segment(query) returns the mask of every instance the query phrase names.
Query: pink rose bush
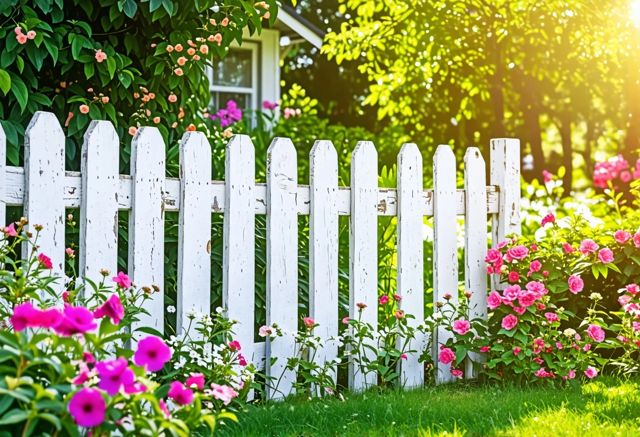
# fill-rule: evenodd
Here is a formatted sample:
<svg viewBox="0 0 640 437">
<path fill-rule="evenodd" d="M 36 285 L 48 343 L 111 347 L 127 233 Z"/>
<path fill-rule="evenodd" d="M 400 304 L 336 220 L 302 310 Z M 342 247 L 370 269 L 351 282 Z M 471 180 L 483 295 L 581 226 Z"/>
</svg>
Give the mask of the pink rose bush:
<svg viewBox="0 0 640 437">
<path fill-rule="evenodd" d="M 0 421 L 7 412 L 25 411 L 24 417 L 4 422 L 3 431 L 21 431 L 30 426 L 29 435 L 51 435 L 63 428 L 72 431 L 76 428 L 83 434 L 108 435 L 115 431 L 127 436 L 136 427 L 148 422 L 157 433 L 171 435 L 188 435 L 195 431 L 204 434 L 211 434 L 220 418 L 235 420 L 234 414 L 227 410 L 236 399 L 245 395 L 250 385 L 249 379 L 241 377 L 239 343 L 233 349 L 222 345 L 225 351 L 201 366 L 202 372 L 175 372 L 174 369 L 188 368 L 182 349 L 172 347 L 159 336 L 137 331 L 132 325 L 144 312 L 145 302 L 154 291 L 154 286 L 136 290 L 128 276 L 122 271 L 111 280 L 105 270 L 100 282 L 86 289 L 72 281 L 62 293 L 52 287 L 57 279 L 50 275 L 50 259 L 46 254 L 33 250 L 27 260 L 13 264 L 11 270 L 0 270 L 0 285 L 4 290 L 0 308 L 0 347 L 4 352 L 0 386 L 7 394 Z M 16 259 L 15 248 L 22 244 L 33 247 L 23 230 L 26 219 L 5 228 L 5 239 L 0 247 L 0 257 Z M 223 321 L 218 327 L 214 336 L 231 338 L 231 322 Z"/>
</svg>

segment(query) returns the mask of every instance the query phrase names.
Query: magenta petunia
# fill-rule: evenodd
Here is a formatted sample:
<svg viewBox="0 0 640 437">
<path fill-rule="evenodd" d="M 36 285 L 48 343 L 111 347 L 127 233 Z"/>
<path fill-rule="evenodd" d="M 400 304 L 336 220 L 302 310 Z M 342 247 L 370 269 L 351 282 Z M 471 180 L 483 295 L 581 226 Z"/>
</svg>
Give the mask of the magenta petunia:
<svg viewBox="0 0 640 437">
<path fill-rule="evenodd" d="M 118 295 L 114 293 L 100 306 L 94 310 L 93 314 L 95 318 L 109 317 L 112 323 L 116 325 L 120 323 L 123 319 L 125 310 L 123 305 Z"/>
<path fill-rule="evenodd" d="M 135 379 L 135 374 L 128 366 L 128 362 L 125 358 L 121 357 L 116 359 L 101 361 L 95 364 L 97 371 L 100 378 L 99 387 L 110 395 L 113 396 L 119 392 L 122 387 L 125 387 L 133 384 Z"/>
<path fill-rule="evenodd" d="M 150 335 L 139 341 L 138 346 L 134 355 L 134 362 L 136 365 L 146 367 L 148 371 L 155 372 L 161 370 L 165 364 L 167 362 L 171 359 L 172 353 L 171 349 L 166 344 L 163 340 L 155 336 Z"/>
<path fill-rule="evenodd" d="M 85 333 L 92 331 L 97 327 L 93 314 L 87 308 L 83 307 L 66 306 L 64 309 L 61 320 L 54 328 L 54 329 L 59 335 L 68 336 Z"/>
<path fill-rule="evenodd" d="M 187 405 L 192 403 L 194 396 L 193 391 L 185 386 L 179 381 L 175 381 L 171 383 L 170 388 L 168 392 L 168 397 L 175 401 L 179 405 Z"/>
<path fill-rule="evenodd" d="M 97 389 L 89 388 L 83 388 L 73 395 L 68 405 L 68 411 L 78 425 L 89 428 L 97 426 L 103 423 L 105 418 L 106 404 L 101 392 Z"/>
<path fill-rule="evenodd" d="M 40 265 L 46 269 L 52 269 L 53 267 L 52 261 L 51 258 L 46 255 L 42 253 L 41 252 L 38 256 L 38 260 L 40 264 Z"/>
<path fill-rule="evenodd" d="M 202 390 L 204 387 L 205 382 L 205 378 L 203 374 L 201 373 L 192 373 L 186 380 L 186 385 L 187 387 L 191 387 L 195 386 L 197 389 Z"/>
<path fill-rule="evenodd" d="M 129 289 L 132 285 L 132 281 L 131 280 L 127 274 L 123 272 L 118 272 L 117 276 L 113 277 L 112 280 L 116 283 L 118 287 L 125 289 Z"/>
<path fill-rule="evenodd" d="M 21 331 L 27 328 L 51 328 L 57 325 L 60 320 L 60 310 L 53 308 L 42 310 L 35 308 L 31 302 L 27 302 L 16 306 L 10 320 L 11 324 L 15 331 Z"/>
</svg>

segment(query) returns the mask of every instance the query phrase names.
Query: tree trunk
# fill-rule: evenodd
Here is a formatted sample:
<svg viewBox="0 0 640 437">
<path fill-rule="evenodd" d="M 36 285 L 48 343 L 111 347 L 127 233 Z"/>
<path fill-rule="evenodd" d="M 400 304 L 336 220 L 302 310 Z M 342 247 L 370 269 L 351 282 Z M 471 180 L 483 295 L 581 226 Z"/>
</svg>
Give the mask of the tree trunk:
<svg viewBox="0 0 640 437">
<path fill-rule="evenodd" d="M 573 163 L 572 161 L 573 149 L 571 135 L 572 131 L 571 122 L 571 115 L 565 112 L 565 113 L 561 115 L 560 124 L 560 131 L 562 144 L 563 156 L 562 162 L 565 169 L 565 173 L 563 177 L 564 196 L 569 196 L 572 189 Z"/>
</svg>

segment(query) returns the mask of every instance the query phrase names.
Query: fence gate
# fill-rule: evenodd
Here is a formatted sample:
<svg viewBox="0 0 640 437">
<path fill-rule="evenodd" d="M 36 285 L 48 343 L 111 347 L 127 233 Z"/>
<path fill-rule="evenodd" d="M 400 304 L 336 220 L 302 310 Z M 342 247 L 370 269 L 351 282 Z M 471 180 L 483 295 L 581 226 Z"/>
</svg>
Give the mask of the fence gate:
<svg viewBox="0 0 640 437">
<path fill-rule="evenodd" d="M 234 332 L 255 364 L 265 363 L 267 373 L 280 376 L 295 344 L 292 334 L 271 343 L 254 342 L 255 214 L 267 214 L 267 323 L 275 322 L 290 333 L 298 330 L 297 215 L 310 215 L 310 316 L 320 324 L 318 334 L 325 340 L 338 334 L 338 215 L 350 216 L 350 257 L 349 272 L 350 316 L 358 315 L 357 303 L 366 303 L 362 320 L 377 325 L 377 221 L 379 216 L 398 216 L 397 281 L 403 311 L 422 319 L 424 307 L 422 226 L 424 217 L 434 216 L 433 302 L 450 292 L 457 301 L 458 275 L 456 217 L 465 216 L 464 284 L 473 294 L 469 317 L 486 317 L 487 277 L 484 260 L 490 219 L 493 242 L 502 241 L 507 234 L 519 233 L 520 153 L 518 139 L 495 139 L 491 141 L 490 180 L 487 185 L 484 159 L 477 148 L 468 148 L 464 158 L 464 189 L 457 189 L 456 159 L 449 145 L 439 145 L 433 159 L 434 189 L 424 189 L 422 156 L 416 144 L 403 144 L 398 157 L 398 189 L 379 188 L 377 152 L 372 142 L 358 142 L 351 159 L 351 187 L 338 187 L 338 155 L 330 141 L 317 141 L 310 153 L 311 172 L 309 185 L 298 185 L 296 150 L 288 138 L 275 138 L 268 149 L 267 184 L 255 183 L 255 151 L 249 136 L 235 135 L 226 146 L 225 181 L 212 180 L 210 145 L 202 132 L 185 132 L 180 143 L 180 178 L 165 178 L 165 143 L 155 127 L 141 127 L 133 139 L 131 151 L 131 175 L 118 175 L 119 139 L 111 122 L 93 120 L 85 134 L 80 172 L 65 171 L 65 136 L 53 113 L 36 112 L 25 133 L 25 168 L 6 166 L 6 139 L 0 126 L 0 223 L 5 223 L 5 206 L 22 206 L 30 222 L 46 227 L 39 240 L 41 250 L 52 258 L 55 273 L 63 273 L 65 249 L 65 208 L 80 208 L 79 274 L 98 281 L 101 268 L 117 271 L 117 216 L 119 210 L 129 210 L 129 274 L 137 284 L 163 284 L 164 212 L 179 210 L 178 303 L 178 327 L 191 310 L 210 312 L 211 212 L 224 214 L 223 300 L 229 317 L 238 321 Z M 411 387 L 424 384 L 423 366 L 412 353 L 402 364 L 402 380 Z M 164 317 L 163 293 L 155 293 L 147 318 L 140 323 L 162 330 Z M 364 377 L 351 369 L 349 386 L 357 391 L 376 383 L 375 374 Z M 268 394 L 274 399 L 289 393 L 296 375 L 285 373 L 280 382 L 281 391 Z M 337 357 L 338 346 L 326 340 L 323 352 L 315 358 L 322 362 Z M 446 382 L 452 378 L 446 366 L 438 365 L 437 382 Z M 427 339 L 418 337 L 411 348 L 423 349 Z M 446 331 L 436 333 L 435 345 L 446 340 Z M 279 358 L 270 366 L 270 356 Z"/>
</svg>

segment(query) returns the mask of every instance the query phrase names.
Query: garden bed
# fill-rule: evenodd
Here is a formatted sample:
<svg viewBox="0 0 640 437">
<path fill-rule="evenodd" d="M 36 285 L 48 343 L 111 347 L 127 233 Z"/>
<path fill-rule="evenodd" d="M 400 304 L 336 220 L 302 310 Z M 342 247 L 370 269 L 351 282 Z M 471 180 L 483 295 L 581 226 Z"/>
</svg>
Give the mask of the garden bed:
<svg viewBox="0 0 640 437">
<path fill-rule="evenodd" d="M 588 436 L 640 435 L 640 379 L 623 380 L 605 377 L 596 381 L 583 384 L 570 384 L 561 388 L 543 385 L 524 388 L 512 386 L 474 386 L 466 385 L 442 386 L 406 392 L 395 391 L 379 392 L 373 391 L 358 395 L 348 394 L 345 402 L 338 400 L 320 400 L 294 399 L 284 402 L 249 407 L 248 412 L 241 415 L 240 423 L 221 427 L 223 436 L 334 436 L 446 435 L 485 436 L 490 435 L 523 436 Z"/>
</svg>

